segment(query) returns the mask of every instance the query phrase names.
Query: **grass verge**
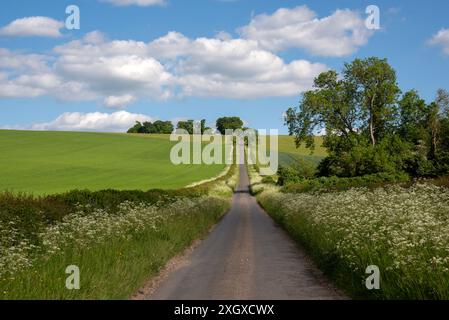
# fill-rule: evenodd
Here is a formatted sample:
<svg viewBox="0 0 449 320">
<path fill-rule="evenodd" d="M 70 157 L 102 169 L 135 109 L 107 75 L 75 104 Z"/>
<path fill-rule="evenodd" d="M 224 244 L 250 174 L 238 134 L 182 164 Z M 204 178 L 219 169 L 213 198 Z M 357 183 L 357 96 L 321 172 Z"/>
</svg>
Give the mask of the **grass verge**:
<svg viewBox="0 0 449 320">
<path fill-rule="evenodd" d="M 149 278 L 155 275 L 165 264 L 169 259 L 181 252 L 194 241 L 205 234 L 229 208 L 229 201 L 221 198 L 208 197 L 194 200 L 189 207 L 183 202 L 169 211 L 160 212 L 164 217 L 154 225 L 145 224 L 143 227 L 135 229 L 132 219 L 128 220 L 130 228 L 121 228 L 109 236 L 102 237 L 101 241 L 90 241 L 81 236 L 74 238 L 68 243 L 62 243 L 63 247 L 57 253 L 38 257 L 31 266 L 11 275 L 0 282 L 0 298 L 5 299 L 127 299 Z M 70 265 L 77 265 L 80 269 L 81 290 L 68 290 L 65 286 L 67 275 L 64 270 Z"/>
<path fill-rule="evenodd" d="M 338 286 L 355 298 L 392 299 L 449 299 L 449 224 L 449 191 L 445 188 L 428 185 L 419 185 L 406 189 L 397 186 L 373 190 L 357 189 L 338 193 L 316 194 L 288 194 L 264 192 L 258 196 L 260 203 L 279 224 L 284 227 L 297 242 L 304 246 L 317 264 Z M 380 271 L 381 285 L 380 290 L 367 290 L 365 283 L 367 277 L 366 268 L 372 265 L 378 266 Z"/>
<path fill-rule="evenodd" d="M 309 254 L 321 270 L 340 288 L 350 296 L 357 299 L 449 299 L 449 279 L 447 275 L 449 271 L 449 190 L 446 184 L 447 179 L 418 182 L 412 185 L 390 185 L 379 188 L 354 188 L 345 191 L 288 193 L 285 189 L 269 184 L 264 184 L 254 168 L 249 168 L 253 193 L 257 195 L 258 201 L 265 209 Z M 374 265 L 380 268 L 380 290 L 368 290 L 366 286 L 367 267 Z"/>
<path fill-rule="evenodd" d="M 217 179 L 191 188 L 176 190 L 124 191 L 108 190 L 95 192 L 85 191 L 75 191 L 59 195 L 35 198 L 28 196 L 5 194 L 0 197 L 0 299 L 127 299 L 147 280 L 153 276 L 172 258 L 205 234 L 229 209 L 231 197 L 238 173 L 234 164 L 225 175 Z M 80 268 L 80 290 L 68 290 L 65 285 L 68 275 L 65 271 L 71 264 Z"/>
</svg>

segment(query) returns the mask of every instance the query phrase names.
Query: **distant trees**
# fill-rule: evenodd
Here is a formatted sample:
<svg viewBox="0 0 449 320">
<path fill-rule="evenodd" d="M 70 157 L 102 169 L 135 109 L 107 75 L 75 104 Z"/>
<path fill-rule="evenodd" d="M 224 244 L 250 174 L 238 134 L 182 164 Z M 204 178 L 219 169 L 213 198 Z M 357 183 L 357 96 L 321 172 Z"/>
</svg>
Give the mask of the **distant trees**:
<svg viewBox="0 0 449 320">
<path fill-rule="evenodd" d="M 350 63 L 346 63 L 341 77 L 334 71 L 328 71 L 321 74 L 314 80 L 314 89 L 304 93 L 298 108 L 291 108 L 287 111 L 285 120 L 290 134 L 295 136 L 297 147 L 303 143 L 313 151 L 315 134 L 325 128 L 324 146 L 328 149 L 329 156 L 321 162 L 318 168 L 318 176 L 338 176 L 349 177 L 382 172 L 393 173 L 406 172 L 414 176 L 426 176 L 437 175 L 449 172 L 449 101 L 449 95 L 446 90 L 438 89 L 437 98 L 428 105 L 415 90 L 409 91 L 402 95 L 397 83 L 395 71 L 386 60 L 372 57 L 363 60 L 357 59 Z"/>
<path fill-rule="evenodd" d="M 225 134 L 225 130 L 228 129 L 236 130 L 238 129 L 242 129 L 243 125 L 243 121 L 238 117 L 223 117 L 216 120 L 216 127 L 218 131 L 222 134 Z"/>
<path fill-rule="evenodd" d="M 186 131 L 190 134 L 194 134 L 193 133 L 194 120 L 189 120 L 185 121 L 179 121 L 177 125 L 177 129 L 181 129 Z"/>
<path fill-rule="evenodd" d="M 158 133 L 166 134 L 170 134 L 173 132 L 174 128 L 173 124 L 169 121 L 157 121 L 153 123 L 153 126 L 157 134 Z"/>
<path fill-rule="evenodd" d="M 142 122 L 136 121 L 135 125 L 128 130 L 127 133 L 150 134 L 171 134 L 174 129 L 172 122 L 168 121 L 155 121 L 154 123 L 150 122 Z M 225 129 L 239 129 L 243 127 L 243 122 L 240 118 L 236 117 L 225 117 L 217 120 L 217 125 L 219 125 L 222 130 L 223 135 Z M 194 127 L 196 124 L 194 120 L 188 120 L 184 121 L 178 121 L 176 128 L 186 130 L 190 134 L 194 134 Z M 206 126 L 206 120 L 204 119 L 198 122 L 199 128 L 202 134 L 207 130 L 212 129 Z"/>
<path fill-rule="evenodd" d="M 177 125 L 177 129 L 181 129 L 186 130 L 189 134 L 193 134 L 194 124 L 195 126 L 195 121 L 193 120 L 189 120 L 185 121 L 179 121 Z M 207 128 L 205 127 L 206 121 L 205 119 L 204 119 L 200 121 L 200 128 L 201 134 L 203 134 Z"/>
<path fill-rule="evenodd" d="M 142 123 L 138 121 L 136 121 L 135 125 L 128 130 L 127 133 L 145 133 L 142 131 L 144 131 Z"/>
<path fill-rule="evenodd" d="M 129 133 L 151 134 L 171 134 L 174 129 L 174 128 L 173 124 L 169 121 L 155 121 L 154 123 L 148 122 L 144 122 L 143 124 L 137 121 L 136 120 L 136 124 L 126 132 Z"/>
</svg>

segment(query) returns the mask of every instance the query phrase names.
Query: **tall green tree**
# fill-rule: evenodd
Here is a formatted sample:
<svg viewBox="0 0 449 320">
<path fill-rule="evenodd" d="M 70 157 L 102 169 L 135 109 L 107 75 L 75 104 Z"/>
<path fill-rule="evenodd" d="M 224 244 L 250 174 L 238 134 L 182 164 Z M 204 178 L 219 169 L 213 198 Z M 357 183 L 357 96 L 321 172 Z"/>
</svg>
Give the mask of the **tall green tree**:
<svg viewBox="0 0 449 320">
<path fill-rule="evenodd" d="M 164 134 L 170 134 L 173 132 L 174 128 L 174 127 L 171 121 L 161 121 L 159 120 L 153 123 L 153 124 L 155 131 L 155 133 Z"/>
<path fill-rule="evenodd" d="M 161 133 L 159 134 L 170 134 L 173 130 L 173 124 L 169 121 L 157 121 L 153 123 L 148 121 L 143 123 L 136 121 L 136 124 L 126 132 L 129 133 L 151 134 Z"/>
<path fill-rule="evenodd" d="M 447 175 L 449 172 L 449 94 L 447 90 L 439 89 L 437 92 L 437 96 L 434 103 L 437 106 L 434 106 L 433 112 L 429 126 L 432 130 L 432 138 L 433 145 L 432 150 L 434 158 L 436 170 L 436 173 L 440 175 Z M 438 112 L 438 116 L 434 115 Z"/>
<path fill-rule="evenodd" d="M 238 117 L 222 117 L 216 120 L 216 127 L 219 132 L 224 135 L 226 129 L 236 130 L 238 129 L 242 129 L 243 125 L 243 121 Z"/>
<path fill-rule="evenodd" d="M 152 134 L 156 133 L 156 129 L 154 125 L 152 124 L 154 123 L 148 122 L 144 122 L 143 125 L 143 131 L 145 131 L 140 133 L 151 134 Z"/>
<path fill-rule="evenodd" d="M 437 96 L 435 100 L 435 103 L 438 105 L 440 113 L 444 116 L 442 117 L 447 117 L 449 114 L 449 92 L 446 90 L 441 88 L 437 90 Z"/>
<path fill-rule="evenodd" d="M 441 131 L 442 123 L 445 124 L 445 118 L 447 119 L 449 112 L 449 94 L 446 90 L 442 89 L 438 89 L 437 94 L 435 101 L 431 103 L 429 107 L 428 122 L 427 124 L 430 131 L 431 137 L 431 146 L 430 155 L 431 159 L 436 159 L 439 151 L 439 146 L 441 143 Z"/>
<path fill-rule="evenodd" d="M 398 169 L 409 155 L 406 151 L 407 147 L 399 137 L 391 137 L 398 125 L 398 108 L 397 104 L 400 90 L 396 82 L 396 74 L 386 60 L 375 58 L 368 58 L 363 60 L 357 59 L 350 63 L 345 64 L 341 78 L 335 71 L 330 71 L 320 74 L 314 81 L 313 89 L 304 93 L 297 109 L 291 108 L 287 111 L 285 119 L 289 129 L 290 134 L 295 136 L 297 147 L 303 143 L 313 151 L 314 143 L 314 136 L 319 132 L 325 131 L 324 144 L 330 155 L 320 164 L 319 169 L 321 175 L 353 176 L 384 171 L 393 171 Z"/>
<path fill-rule="evenodd" d="M 287 110 L 285 119 L 288 126 L 290 135 L 294 135 L 297 148 L 304 142 L 309 149 L 314 150 L 314 137 L 318 131 L 324 129 L 326 133 L 325 140 L 325 146 L 332 152 L 336 152 L 350 149 L 357 137 L 357 130 L 359 125 L 360 115 L 360 111 L 355 104 L 355 90 L 349 86 L 347 82 L 338 79 L 338 74 L 334 71 L 329 71 L 319 75 L 314 82 L 314 90 L 308 91 L 304 93 L 298 110 L 291 108 Z"/>
<path fill-rule="evenodd" d="M 345 64 L 344 76 L 345 80 L 351 88 L 355 90 L 354 98 L 361 109 L 369 135 L 372 146 L 375 146 L 377 142 L 388 130 L 395 118 L 397 110 L 395 108 L 400 92 L 397 82 L 395 70 L 389 65 L 386 59 L 380 59 L 376 57 L 371 57 L 366 59 L 357 59 L 350 63 Z"/>
<path fill-rule="evenodd" d="M 136 121 L 135 125 L 126 132 L 129 133 L 142 133 L 139 131 L 142 131 L 142 126 L 141 122 L 137 121 Z"/>
<path fill-rule="evenodd" d="M 189 134 L 193 134 L 193 132 L 194 120 L 189 120 L 185 121 L 179 121 L 177 125 L 177 129 L 181 129 L 186 130 Z"/>
<path fill-rule="evenodd" d="M 200 123 L 201 127 L 201 133 L 204 134 L 205 130 L 209 128 L 206 128 L 206 120 L 204 119 L 202 119 Z"/>
<path fill-rule="evenodd" d="M 439 111 L 439 107 L 436 102 L 432 102 L 429 106 L 428 125 L 430 131 L 431 137 L 431 142 L 430 157 L 431 159 L 435 159 L 438 151 L 438 147 L 440 134 L 440 124 Z"/>
<path fill-rule="evenodd" d="M 427 120 L 429 113 L 429 109 L 425 101 L 421 98 L 416 90 L 411 90 L 404 94 L 399 102 L 400 118 L 400 127 L 399 131 L 403 139 L 414 144 L 422 144 L 428 140 L 428 135 Z"/>
</svg>

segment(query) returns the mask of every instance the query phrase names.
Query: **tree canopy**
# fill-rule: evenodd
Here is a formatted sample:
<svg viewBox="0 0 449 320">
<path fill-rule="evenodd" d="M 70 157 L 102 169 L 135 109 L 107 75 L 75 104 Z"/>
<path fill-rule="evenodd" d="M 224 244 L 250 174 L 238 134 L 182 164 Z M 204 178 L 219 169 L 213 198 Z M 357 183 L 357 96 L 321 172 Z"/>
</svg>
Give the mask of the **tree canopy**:
<svg viewBox="0 0 449 320">
<path fill-rule="evenodd" d="M 162 121 L 158 120 L 153 123 L 151 122 L 142 122 L 136 121 L 135 125 L 128 130 L 127 133 L 152 134 L 171 134 L 174 129 L 172 122 L 168 121 Z M 224 134 L 226 129 L 242 129 L 243 125 L 243 121 L 238 117 L 223 117 L 216 120 L 217 129 L 220 133 Z M 210 129 L 212 128 L 206 127 L 206 121 L 207 120 L 203 119 L 196 124 L 194 120 L 186 120 L 178 121 L 176 128 L 185 130 L 190 134 L 194 134 L 194 126 L 198 125 L 202 135 L 206 130 Z"/>
<path fill-rule="evenodd" d="M 313 153 L 315 135 L 319 132 L 324 132 L 324 144 L 330 155 L 319 164 L 319 175 L 354 176 L 384 172 L 394 173 L 404 171 L 415 176 L 436 175 L 445 170 L 441 164 L 447 156 L 448 148 L 446 139 L 441 139 L 442 135 L 449 133 L 448 125 L 449 95 L 446 90 L 439 89 L 435 100 L 428 105 L 414 89 L 402 94 L 397 82 L 395 70 L 391 67 L 386 59 L 373 58 L 359 59 L 345 64 L 341 75 L 332 70 L 320 74 L 314 81 L 313 89 L 303 93 L 299 106 L 287 110 L 285 119 L 288 126 L 290 135 L 294 135 L 297 147 L 304 143 Z"/>
<path fill-rule="evenodd" d="M 222 117 L 216 120 L 216 127 L 218 131 L 222 134 L 225 134 L 226 129 L 236 130 L 238 129 L 242 129 L 244 123 L 243 122 L 239 117 Z"/>
<path fill-rule="evenodd" d="M 177 125 L 177 129 L 181 129 L 186 130 L 189 134 L 193 134 L 195 123 L 195 121 L 193 120 L 188 120 L 186 121 L 179 121 Z M 204 119 L 200 121 L 200 128 L 201 134 L 203 134 L 207 128 L 205 127 L 206 121 L 205 119 Z"/>
<path fill-rule="evenodd" d="M 173 124 L 169 121 L 156 121 L 153 123 L 149 122 L 145 122 L 142 124 L 141 122 L 137 121 L 136 120 L 136 124 L 126 132 L 129 133 L 151 134 L 171 134 L 174 129 L 174 128 Z"/>
</svg>

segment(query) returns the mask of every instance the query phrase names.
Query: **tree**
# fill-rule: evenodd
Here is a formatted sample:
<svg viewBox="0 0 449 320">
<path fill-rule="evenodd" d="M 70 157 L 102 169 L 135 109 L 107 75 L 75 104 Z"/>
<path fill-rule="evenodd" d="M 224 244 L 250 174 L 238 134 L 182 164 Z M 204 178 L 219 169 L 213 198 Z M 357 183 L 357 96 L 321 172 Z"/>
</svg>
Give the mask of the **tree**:
<svg viewBox="0 0 449 320">
<path fill-rule="evenodd" d="M 421 98 L 416 90 L 411 90 L 404 94 L 399 102 L 400 116 L 400 128 L 399 132 L 404 139 L 416 145 L 424 142 L 428 140 L 427 120 L 429 112 L 429 109 L 425 101 Z"/>
<path fill-rule="evenodd" d="M 435 100 L 435 103 L 438 105 L 440 113 L 446 116 L 448 116 L 449 114 L 449 93 L 447 90 L 443 89 L 438 89 L 437 92 L 437 96 Z"/>
<path fill-rule="evenodd" d="M 398 117 L 398 109 L 397 102 L 400 91 L 396 83 L 396 73 L 386 61 L 376 58 L 369 58 L 363 60 L 357 59 L 350 63 L 346 63 L 341 77 L 334 71 L 324 72 L 315 79 L 313 90 L 303 93 L 298 109 L 291 108 L 287 111 L 285 119 L 288 126 L 290 135 L 294 135 L 297 147 L 303 143 L 313 151 L 314 145 L 314 136 L 320 131 L 326 130 L 323 145 L 327 148 L 329 155 L 319 166 L 319 175 L 351 176 L 398 170 L 410 155 L 407 151 L 408 146 L 398 137 L 392 137 L 397 127 Z"/>
<path fill-rule="evenodd" d="M 367 126 L 372 146 L 375 146 L 378 139 L 388 130 L 388 126 L 395 117 L 395 108 L 400 90 L 397 84 L 396 75 L 395 71 L 388 63 L 386 59 L 380 59 L 375 57 L 371 57 L 363 60 L 357 59 L 350 63 L 345 64 L 344 76 L 346 81 L 351 89 L 355 90 L 354 95 L 356 102 L 361 108 L 363 116 L 367 118 Z"/>
<path fill-rule="evenodd" d="M 443 175 L 447 175 L 449 172 L 449 100 L 449 93 L 443 89 L 439 89 L 437 92 L 437 96 L 434 103 L 433 112 L 430 118 L 429 124 L 432 134 L 432 155 L 434 158 L 436 174 Z"/>
<path fill-rule="evenodd" d="M 430 156 L 431 159 L 435 159 L 438 151 L 439 138 L 440 134 L 440 125 L 439 110 L 440 110 L 438 105 L 436 102 L 432 102 L 429 106 L 428 122 L 427 122 L 429 130 L 430 130 L 431 137 L 431 141 Z"/>
<path fill-rule="evenodd" d="M 173 124 L 169 121 L 157 121 L 153 123 L 149 122 L 145 122 L 142 124 L 141 122 L 137 121 L 136 120 L 136 124 L 126 132 L 129 133 L 151 134 L 161 133 L 159 134 L 168 134 L 172 133 L 173 129 Z"/>
<path fill-rule="evenodd" d="M 193 134 L 193 132 L 194 120 L 190 120 L 186 121 L 179 121 L 177 125 L 177 129 L 181 129 L 186 130 L 189 134 Z"/>
<path fill-rule="evenodd" d="M 174 128 L 172 122 L 168 121 L 161 121 L 159 120 L 155 122 L 154 121 L 153 126 L 155 130 L 155 133 L 164 134 L 170 134 L 173 132 Z"/>
<path fill-rule="evenodd" d="M 428 126 L 428 121 L 430 112 L 430 108 L 423 99 L 422 100 L 416 90 L 411 90 L 404 94 L 398 104 L 400 116 L 398 128 L 398 134 L 404 142 L 409 144 L 409 148 L 411 152 L 409 159 L 407 159 L 404 169 L 410 174 L 414 176 L 424 176 L 431 175 L 434 170 L 433 161 L 429 161 L 430 143 L 430 132 Z"/>
<path fill-rule="evenodd" d="M 299 108 L 299 112 L 291 108 L 287 111 L 286 120 L 291 135 L 295 135 L 297 146 L 305 141 L 307 147 L 314 149 L 313 137 L 318 129 L 326 129 L 326 146 L 330 148 L 350 148 L 355 143 L 359 132 L 366 131 L 373 147 L 380 138 L 392 127 L 397 111 L 395 107 L 400 90 L 396 82 L 396 73 L 386 61 L 376 58 L 370 58 L 363 60 L 357 59 L 351 63 L 346 63 L 343 73 L 343 78 L 339 80 L 336 71 L 329 71 L 321 74 L 314 80 L 314 90 L 304 92 Z"/>
<path fill-rule="evenodd" d="M 314 90 L 305 92 L 303 95 L 298 111 L 292 108 L 287 110 L 285 119 L 288 126 L 290 135 L 294 135 L 297 148 L 304 142 L 307 148 L 314 149 L 314 137 L 318 131 L 326 130 L 325 146 L 330 150 L 336 152 L 340 149 L 348 150 L 354 142 L 353 139 L 357 137 L 357 132 L 358 122 L 360 118 L 360 112 L 354 103 L 354 91 L 344 80 L 338 80 L 338 74 L 334 71 L 329 71 L 321 74 L 314 81 Z"/>
<path fill-rule="evenodd" d="M 156 133 L 156 130 L 154 126 L 151 122 L 144 122 L 143 125 L 143 132 L 140 133 L 143 133 L 148 134 L 152 134 Z"/>
<path fill-rule="evenodd" d="M 203 134 L 207 128 L 206 129 L 205 123 L 206 125 L 206 120 L 204 119 L 199 122 L 200 123 L 193 121 L 195 120 L 179 121 L 177 125 L 177 129 L 181 129 L 186 130 L 189 134 L 193 134 L 194 132 L 194 128 L 197 129 Z M 197 128 L 195 128 L 195 126 L 200 126 Z"/>
<path fill-rule="evenodd" d="M 142 124 L 138 121 L 136 121 L 136 124 L 126 132 L 129 133 L 140 133 L 140 132 L 142 129 Z"/>
<path fill-rule="evenodd" d="M 234 130 L 241 129 L 242 129 L 243 125 L 243 121 L 238 117 L 224 117 L 217 119 L 216 124 L 217 129 L 220 133 L 224 135 L 227 128 L 228 129 Z"/>
<path fill-rule="evenodd" d="M 430 159 L 436 159 L 439 151 L 439 147 L 441 143 L 441 130 L 443 125 L 444 132 L 445 130 L 446 120 L 449 116 L 449 94 L 446 90 L 442 89 L 438 89 L 436 98 L 434 102 L 429 105 L 429 111 L 427 120 L 427 124 L 430 131 L 431 139 Z"/>
<path fill-rule="evenodd" d="M 297 147 L 303 143 L 313 151 L 315 134 L 324 129 L 325 133 L 323 145 L 327 148 L 329 155 L 318 166 L 318 176 L 354 176 L 384 172 L 389 173 L 406 172 L 414 176 L 432 176 L 449 172 L 449 141 L 441 137 L 449 137 L 449 92 L 439 88 L 435 101 L 428 105 L 415 90 L 408 91 L 400 97 L 401 92 L 397 84 L 395 71 L 386 60 L 373 57 L 361 60 L 357 59 L 350 63 L 346 63 L 341 77 L 334 71 L 324 72 L 315 79 L 313 89 L 303 93 L 298 109 L 288 108 L 285 119 L 290 135 L 294 135 Z"/>
<path fill-rule="evenodd" d="M 206 120 L 204 119 L 202 120 L 201 121 L 201 134 L 205 134 L 203 133 L 205 132 L 207 128 L 206 127 Z"/>
</svg>

